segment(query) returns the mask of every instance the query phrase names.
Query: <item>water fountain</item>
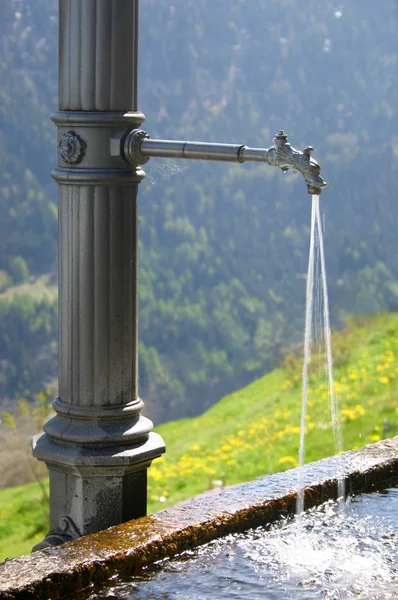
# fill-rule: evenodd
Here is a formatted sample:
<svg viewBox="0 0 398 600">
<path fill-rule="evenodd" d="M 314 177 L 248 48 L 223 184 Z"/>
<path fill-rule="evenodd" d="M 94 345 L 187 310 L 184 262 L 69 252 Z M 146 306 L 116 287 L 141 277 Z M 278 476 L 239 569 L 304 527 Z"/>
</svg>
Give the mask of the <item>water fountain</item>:
<svg viewBox="0 0 398 600">
<path fill-rule="evenodd" d="M 60 0 L 59 111 L 52 117 L 58 128 L 58 164 L 53 175 L 59 186 L 59 396 L 54 403 L 56 416 L 45 425 L 45 433 L 34 440 L 34 455 L 47 463 L 50 474 L 50 532 L 32 555 L 5 562 L 0 568 L 0 598 L 70 597 L 71 593 L 119 574 L 128 573 L 227 534 L 272 521 L 294 511 L 297 492 L 295 473 L 275 475 L 224 492 L 212 500 L 199 500 L 146 517 L 146 473 L 151 461 L 165 451 L 163 440 L 152 431 L 152 423 L 141 415 L 143 404 L 137 393 L 137 186 L 145 175 L 141 168 L 151 156 L 239 162 L 255 161 L 301 172 L 311 194 L 319 195 L 325 186 L 310 146 L 300 152 L 292 147 L 282 129 L 276 136 L 272 148 L 252 148 L 242 145 L 151 139 L 141 127 L 145 116 L 137 109 L 138 0 Z M 332 458 L 304 468 L 305 507 L 316 505 L 339 494 L 335 465 L 350 492 L 384 484 L 398 477 L 398 443 L 393 441 L 345 455 L 338 464 Z"/>
<path fill-rule="evenodd" d="M 137 390 L 137 186 L 145 174 L 140 167 L 152 157 L 166 157 L 240 162 L 255 161 L 301 172 L 311 194 L 319 194 L 326 185 L 309 146 L 301 152 L 293 148 L 282 130 L 276 135 L 272 148 L 251 148 L 244 145 L 173 141 L 152 139 L 140 127 L 145 117 L 138 109 L 137 59 L 138 55 L 138 0 L 94 0 L 87 2 L 60 0 L 59 109 L 53 116 L 58 132 L 58 163 L 53 175 L 59 190 L 59 394 L 53 405 L 57 415 L 44 425 L 45 433 L 35 438 L 33 454 L 48 465 L 50 480 L 50 532 L 35 550 L 59 544 L 146 514 L 147 467 L 166 450 L 163 441 L 152 429 L 152 423 L 141 414 L 143 405 Z"/>
<path fill-rule="evenodd" d="M 119 578 L 128 578 L 159 561 L 188 552 L 208 542 L 255 527 L 274 523 L 295 512 L 297 492 L 297 468 L 228 489 L 210 498 L 205 497 L 190 501 L 155 514 L 127 522 L 100 532 L 82 537 L 66 544 L 7 561 L 0 568 L 0 598 L 6 600 L 35 600 L 42 598 L 83 600 L 104 586 L 116 586 Z M 376 443 L 358 450 L 344 453 L 338 460 L 334 457 L 305 465 L 303 477 L 306 509 L 322 504 L 338 496 L 338 484 L 336 473 L 343 478 L 348 492 L 352 494 L 385 488 L 398 482 L 398 438 Z M 117 591 L 104 590 L 105 597 L 118 598 Z M 126 589 L 122 586 L 119 598 L 128 599 Z M 217 554 L 227 554 L 227 549 L 223 545 Z M 308 597 L 318 598 L 308 589 Z M 295 554 L 300 556 L 301 550 L 296 547 Z M 131 587 L 131 599 L 135 590 Z M 143 597 L 156 598 L 151 594 Z M 218 597 L 214 591 L 211 597 Z"/>
</svg>

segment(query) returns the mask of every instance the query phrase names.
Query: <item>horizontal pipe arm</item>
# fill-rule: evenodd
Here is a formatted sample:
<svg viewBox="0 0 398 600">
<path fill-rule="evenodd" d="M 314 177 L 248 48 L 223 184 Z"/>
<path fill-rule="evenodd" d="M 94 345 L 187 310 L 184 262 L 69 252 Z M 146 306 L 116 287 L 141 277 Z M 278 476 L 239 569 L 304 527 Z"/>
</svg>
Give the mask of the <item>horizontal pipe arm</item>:
<svg viewBox="0 0 398 600">
<path fill-rule="evenodd" d="M 302 151 L 294 149 L 290 144 L 284 131 L 280 130 L 274 139 L 274 145 L 268 149 L 262 148 L 252 148 L 244 145 L 204 142 L 182 141 L 151 139 L 144 130 L 132 130 L 120 138 L 118 134 L 111 140 L 111 153 L 117 156 L 121 155 L 128 164 L 136 166 L 145 164 L 151 157 L 176 158 L 199 160 L 210 160 L 226 162 L 263 162 L 280 168 L 284 171 L 292 169 L 301 173 L 307 183 L 309 194 L 320 194 L 322 189 L 327 185 L 320 175 L 320 165 L 310 156 L 313 148 L 308 146 Z"/>
<path fill-rule="evenodd" d="M 178 141 L 150 139 L 145 139 L 141 142 L 140 149 L 141 155 L 148 158 L 153 157 L 182 158 L 185 159 L 208 160 L 231 162 L 238 162 L 242 163 L 248 161 L 267 162 L 268 149 L 257 149 L 237 144 L 226 144 L 205 142 Z"/>
</svg>

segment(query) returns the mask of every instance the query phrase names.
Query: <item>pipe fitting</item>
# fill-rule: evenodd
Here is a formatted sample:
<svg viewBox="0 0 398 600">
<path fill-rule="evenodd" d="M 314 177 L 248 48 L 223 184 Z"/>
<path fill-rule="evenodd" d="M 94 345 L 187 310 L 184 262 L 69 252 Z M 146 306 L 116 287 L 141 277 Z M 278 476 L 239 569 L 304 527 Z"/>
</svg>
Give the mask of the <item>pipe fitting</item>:
<svg viewBox="0 0 398 600">
<path fill-rule="evenodd" d="M 267 160 L 270 165 L 277 166 L 285 173 L 290 169 L 300 172 L 306 181 L 309 193 L 319 195 L 323 189 L 327 184 L 320 175 L 320 166 L 317 161 L 312 158 L 311 153 L 314 147 L 307 146 L 302 152 L 293 148 L 288 141 L 288 137 L 282 129 L 276 135 L 274 139 L 274 145 L 268 151 L 267 156 Z"/>
<path fill-rule="evenodd" d="M 122 142 L 121 149 L 122 155 L 128 163 L 138 166 L 143 165 L 149 161 L 149 156 L 144 156 L 141 151 L 141 145 L 144 140 L 149 140 L 150 138 L 147 132 L 141 129 L 135 129 L 128 132 L 124 138 Z"/>
</svg>

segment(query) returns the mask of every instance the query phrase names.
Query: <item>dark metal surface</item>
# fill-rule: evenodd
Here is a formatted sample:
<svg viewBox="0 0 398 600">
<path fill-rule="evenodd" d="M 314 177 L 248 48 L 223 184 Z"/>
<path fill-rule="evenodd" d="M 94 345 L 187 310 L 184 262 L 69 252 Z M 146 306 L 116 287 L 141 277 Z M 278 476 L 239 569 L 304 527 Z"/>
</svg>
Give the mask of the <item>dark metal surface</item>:
<svg viewBox="0 0 398 600">
<path fill-rule="evenodd" d="M 309 193 L 319 195 L 327 185 L 320 175 L 320 165 L 311 157 L 312 147 L 308 146 L 302 151 L 297 150 L 291 146 L 284 131 L 280 130 L 274 139 L 274 145 L 269 148 L 253 148 L 240 144 L 231 144 L 204 142 L 169 140 L 151 139 L 146 132 L 138 129 L 132 131 L 124 138 L 119 151 L 130 165 L 141 165 L 151 157 L 158 157 L 178 159 L 205 160 L 243 163 L 248 162 L 264 162 L 280 168 L 285 172 L 291 169 L 300 172 L 307 184 Z"/>
<path fill-rule="evenodd" d="M 112 153 L 112 137 L 115 131 L 127 131 L 141 126 L 145 116 L 137 110 L 138 0 L 60 0 L 59 109 L 53 116 L 58 132 L 58 163 L 52 174 L 59 187 L 59 396 L 54 403 L 55 416 L 46 423 L 45 432 L 34 440 L 33 454 L 48 465 L 50 477 L 50 533 L 39 546 L 43 548 L 80 535 L 85 535 L 145 514 L 147 490 L 146 470 L 154 459 L 164 452 L 164 441 L 152 431 L 152 422 L 140 414 L 144 405 L 138 396 L 137 271 L 137 191 L 144 174 L 140 167 L 128 164 Z M 59 525 L 70 524 L 68 532 Z"/>
</svg>

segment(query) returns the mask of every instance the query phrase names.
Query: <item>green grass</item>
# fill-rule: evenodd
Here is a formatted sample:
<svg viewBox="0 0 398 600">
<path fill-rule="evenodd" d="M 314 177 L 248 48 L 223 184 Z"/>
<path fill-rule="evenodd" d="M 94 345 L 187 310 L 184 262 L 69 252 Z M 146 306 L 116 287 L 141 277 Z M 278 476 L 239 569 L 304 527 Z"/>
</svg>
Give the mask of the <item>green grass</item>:
<svg viewBox="0 0 398 600">
<path fill-rule="evenodd" d="M 48 525 L 48 504 L 45 500 L 41 486 L 44 486 L 45 492 L 48 493 L 48 485 L 46 480 L 40 485 L 35 482 L 16 487 L 0 490 L 0 561 L 8 557 L 12 557 L 30 553 L 33 545 L 42 540 L 47 531 Z"/>
<path fill-rule="evenodd" d="M 168 453 L 155 463 L 149 472 L 150 509 L 157 509 L 208 489 L 214 481 L 222 481 L 227 485 L 242 482 L 261 475 L 291 468 L 297 464 L 301 402 L 301 380 L 302 358 L 291 355 L 285 361 L 284 368 L 278 369 L 240 390 L 226 397 L 198 418 L 168 423 L 156 429 L 165 439 Z M 351 322 L 345 330 L 333 335 L 335 388 L 340 406 L 345 451 L 381 439 L 383 427 L 388 436 L 398 432 L 397 396 L 398 382 L 398 314 L 393 313 Z M 312 354 L 306 444 L 306 461 L 313 461 L 336 453 L 331 425 L 327 376 L 324 369 L 325 357 L 321 354 Z"/>
<path fill-rule="evenodd" d="M 166 442 L 167 454 L 155 462 L 148 472 L 149 511 L 152 512 L 222 484 L 229 485 L 250 480 L 255 477 L 291 468 L 297 465 L 301 400 L 301 378 L 302 360 L 301 356 L 289 355 L 283 366 L 246 387 L 224 398 L 200 417 L 167 423 L 156 428 Z M 333 335 L 335 389 L 339 399 L 345 450 L 352 449 L 398 433 L 397 393 L 398 389 L 398 313 L 389 313 L 370 318 L 352 320 L 345 330 Z M 0 510 L 2 526 L 0 530 L 0 558 L 27 552 L 46 526 L 43 522 L 43 501 L 37 484 L 0 491 Z M 330 416 L 328 388 L 324 355 L 312 353 L 306 443 L 306 462 L 313 461 L 335 453 Z"/>
</svg>

